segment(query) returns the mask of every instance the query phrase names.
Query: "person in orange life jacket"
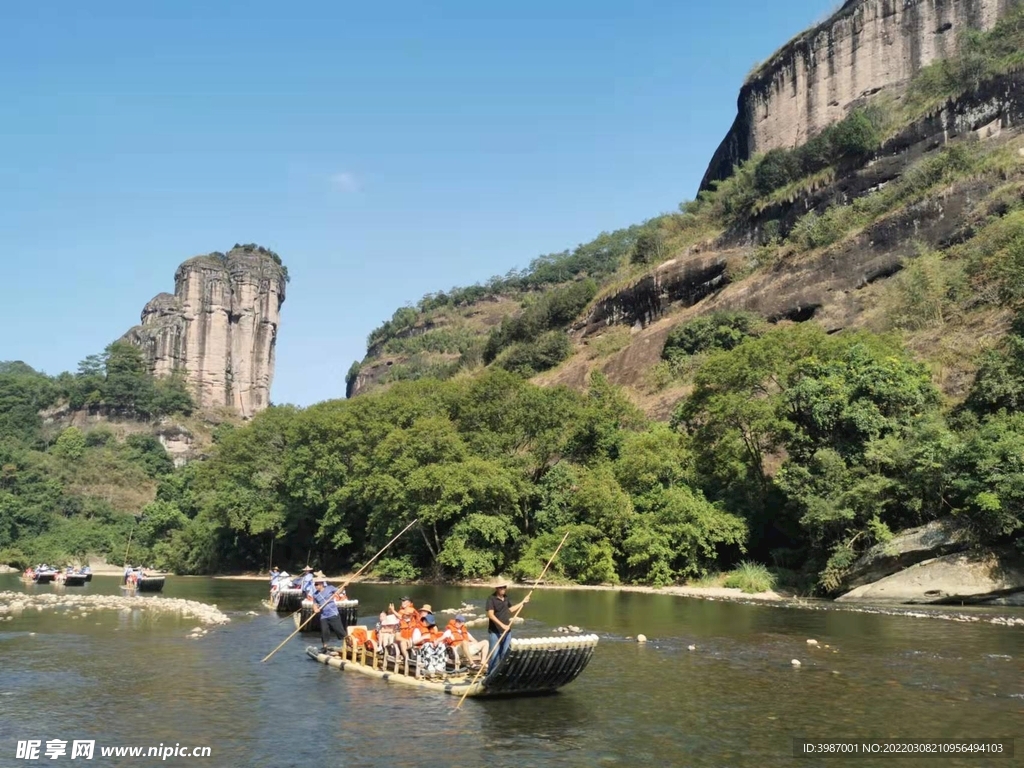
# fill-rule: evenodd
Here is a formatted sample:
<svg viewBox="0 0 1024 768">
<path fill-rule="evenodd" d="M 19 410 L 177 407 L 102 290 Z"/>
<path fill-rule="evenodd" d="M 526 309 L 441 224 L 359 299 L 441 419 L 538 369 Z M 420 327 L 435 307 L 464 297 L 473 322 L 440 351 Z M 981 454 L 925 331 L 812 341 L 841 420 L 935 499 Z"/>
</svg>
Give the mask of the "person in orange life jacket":
<svg viewBox="0 0 1024 768">
<path fill-rule="evenodd" d="M 460 657 L 464 658 L 471 667 L 483 662 L 487 657 L 490 645 L 487 640 L 476 641 L 470 633 L 466 625 L 466 617 L 460 613 L 450 620 L 442 636 L 444 641 L 454 652 L 456 670 L 458 670 Z M 478 659 L 474 660 L 477 655 Z"/>
<path fill-rule="evenodd" d="M 492 660 L 492 665 L 498 663 L 511 647 L 511 629 L 512 613 L 521 610 L 522 606 L 529 602 L 529 597 L 524 598 L 518 605 L 510 606 L 507 596 L 507 584 L 502 580 L 498 580 L 495 586 L 494 591 L 487 601 L 486 606 L 486 614 L 489 620 L 488 629 L 490 647 L 499 646 Z"/>
<path fill-rule="evenodd" d="M 337 590 L 332 587 L 326 587 L 325 580 L 318 577 L 314 582 L 314 591 L 311 596 L 314 602 L 314 611 L 320 614 L 321 633 L 323 652 L 328 652 L 327 643 L 332 632 L 338 639 L 344 643 L 347 633 L 347 629 L 344 624 L 333 596 Z"/>
<path fill-rule="evenodd" d="M 398 644 L 402 657 L 408 657 L 414 643 L 414 634 L 416 630 L 421 628 L 422 623 L 417 610 L 409 597 L 402 597 L 400 609 L 396 610 L 393 604 L 389 604 L 389 613 L 396 616 L 399 621 L 399 635 Z"/>
</svg>

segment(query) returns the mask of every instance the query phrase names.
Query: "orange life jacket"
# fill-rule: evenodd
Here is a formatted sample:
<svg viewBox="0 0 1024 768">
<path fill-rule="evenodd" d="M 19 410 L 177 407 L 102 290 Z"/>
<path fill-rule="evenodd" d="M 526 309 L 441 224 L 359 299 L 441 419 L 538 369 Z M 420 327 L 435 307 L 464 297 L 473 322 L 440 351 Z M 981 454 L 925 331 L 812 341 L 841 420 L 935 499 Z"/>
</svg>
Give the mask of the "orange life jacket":
<svg viewBox="0 0 1024 768">
<path fill-rule="evenodd" d="M 452 645 L 457 645 L 468 640 L 468 631 L 464 625 L 460 626 L 453 618 L 448 623 L 446 629 L 447 631 L 451 632 L 452 638 L 449 644 Z"/>
<path fill-rule="evenodd" d="M 366 628 L 357 626 L 358 627 L 349 627 L 348 632 L 349 636 L 353 638 L 353 643 L 357 645 L 366 643 L 368 638 L 368 633 Z"/>
<path fill-rule="evenodd" d="M 414 634 L 414 630 L 418 628 L 422 631 L 424 627 L 419 615 L 418 610 L 413 607 L 409 609 L 404 609 L 399 612 L 400 630 L 400 634 L 403 639 L 411 640 Z"/>
</svg>

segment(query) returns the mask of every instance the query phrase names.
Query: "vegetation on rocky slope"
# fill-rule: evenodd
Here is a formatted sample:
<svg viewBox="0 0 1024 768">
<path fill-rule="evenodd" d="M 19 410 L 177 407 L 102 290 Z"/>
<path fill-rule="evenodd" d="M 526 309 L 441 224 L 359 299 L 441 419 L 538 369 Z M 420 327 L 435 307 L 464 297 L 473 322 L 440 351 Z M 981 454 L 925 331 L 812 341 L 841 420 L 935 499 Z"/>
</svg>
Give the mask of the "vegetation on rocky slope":
<svg viewBox="0 0 1024 768">
<path fill-rule="evenodd" d="M 78 373 L 49 377 L 20 362 L 0 363 L 0 561 L 20 565 L 29 561 L 66 562 L 92 553 L 122 552 L 135 517 L 154 496 L 159 481 L 173 471 L 174 465 L 159 440 L 150 433 L 119 435 L 104 424 L 90 429 L 46 425 L 39 412 L 58 405 L 135 419 L 154 419 L 170 413 L 190 413 L 194 404 L 178 379 L 155 380 L 143 370 L 138 350 L 124 343 L 114 343 L 101 355 L 90 356 L 81 363 Z"/>
</svg>

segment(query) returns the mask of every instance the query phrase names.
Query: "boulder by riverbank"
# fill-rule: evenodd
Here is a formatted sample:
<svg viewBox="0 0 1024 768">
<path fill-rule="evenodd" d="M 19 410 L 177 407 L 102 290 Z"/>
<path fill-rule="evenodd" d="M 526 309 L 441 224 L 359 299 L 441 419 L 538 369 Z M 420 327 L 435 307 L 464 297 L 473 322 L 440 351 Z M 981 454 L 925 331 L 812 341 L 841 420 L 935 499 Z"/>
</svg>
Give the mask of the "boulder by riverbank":
<svg viewBox="0 0 1024 768">
<path fill-rule="evenodd" d="M 957 553 L 929 559 L 870 583 L 864 584 L 837 598 L 839 602 L 862 601 L 877 603 L 923 604 L 1024 605 L 1024 568 L 994 553 Z"/>
</svg>

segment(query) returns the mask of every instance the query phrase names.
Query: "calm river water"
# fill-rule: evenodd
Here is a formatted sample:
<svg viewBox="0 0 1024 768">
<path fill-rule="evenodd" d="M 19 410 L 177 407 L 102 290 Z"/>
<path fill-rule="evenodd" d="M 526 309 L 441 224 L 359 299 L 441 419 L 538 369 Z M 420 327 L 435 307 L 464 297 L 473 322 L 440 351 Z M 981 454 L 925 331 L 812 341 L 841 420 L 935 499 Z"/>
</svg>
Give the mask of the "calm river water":
<svg viewBox="0 0 1024 768">
<path fill-rule="evenodd" d="M 896 765 L 964 766 L 1024 764 L 1024 628 L 827 610 L 784 609 L 636 593 L 535 591 L 518 636 L 549 634 L 555 626 L 573 624 L 601 637 L 593 662 L 577 680 L 552 697 L 466 702 L 456 713 L 455 698 L 393 686 L 316 664 L 303 654 L 313 635 L 299 635 L 266 663 L 259 662 L 295 628 L 261 606 L 265 583 L 169 577 L 164 595 L 214 603 L 233 620 L 197 641 L 185 637 L 196 621 L 138 612 L 98 611 L 81 620 L 69 620 L 63 612 L 26 611 L 22 617 L 0 623 L 0 767 L 31 764 L 15 758 L 18 739 L 96 740 L 94 760 L 42 759 L 38 764 L 117 766 L 171 765 L 405 768 L 409 766 L 736 766 L 889 765 L 891 760 L 793 758 L 791 738 L 1017 738 L 1015 758 L 901 759 Z M 350 591 L 367 617 L 407 591 L 417 603 L 430 602 L 436 611 L 468 601 L 481 606 L 488 592 L 483 589 L 362 585 Z M 102 758 L 98 747 L 162 745 L 211 746 L 212 758 Z M 117 577 L 96 577 L 80 593 L 117 594 Z M 53 586 L 25 586 L 11 574 L 0 578 L 0 590 L 53 591 Z M 626 639 L 641 631 L 650 639 L 645 646 Z M 513 602 L 525 593 L 511 589 Z"/>
</svg>

